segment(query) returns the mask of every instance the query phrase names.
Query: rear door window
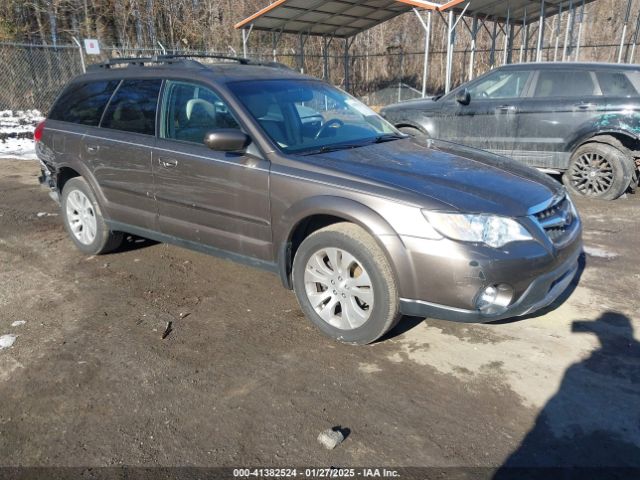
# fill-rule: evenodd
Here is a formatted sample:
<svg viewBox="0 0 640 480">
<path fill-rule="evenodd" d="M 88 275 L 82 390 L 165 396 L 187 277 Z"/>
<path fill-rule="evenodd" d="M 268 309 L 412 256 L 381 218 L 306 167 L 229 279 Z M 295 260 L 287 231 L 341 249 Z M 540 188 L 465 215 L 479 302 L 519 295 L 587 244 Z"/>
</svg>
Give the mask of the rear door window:
<svg viewBox="0 0 640 480">
<path fill-rule="evenodd" d="M 162 82 L 159 78 L 151 80 L 123 80 L 120 86 L 114 95 L 105 113 L 101 127 L 134 133 L 150 135 L 155 135 L 155 125 L 157 102 Z"/>
<path fill-rule="evenodd" d="M 202 144 L 207 133 L 213 130 L 230 128 L 235 129 L 240 129 L 240 127 L 226 104 L 218 95 L 208 88 L 197 84 L 173 81 L 167 81 L 165 89 L 164 110 L 160 134 L 161 138 L 171 139 Z"/>
<path fill-rule="evenodd" d="M 626 74 L 622 72 L 616 72 L 603 71 L 595 73 L 598 80 L 602 93 L 607 96 L 628 97 L 637 95 L 637 92 Z"/>
<path fill-rule="evenodd" d="M 578 97 L 591 96 L 595 94 L 595 86 L 590 72 L 586 71 L 559 71 L 554 70 L 550 71 L 540 71 L 534 93 L 534 97 Z"/>
<path fill-rule="evenodd" d="M 49 119 L 91 126 L 98 126 L 104 110 L 119 82 L 117 79 L 110 81 L 86 82 L 70 85 L 63 93 L 53 107 L 49 115 Z"/>
</svg>

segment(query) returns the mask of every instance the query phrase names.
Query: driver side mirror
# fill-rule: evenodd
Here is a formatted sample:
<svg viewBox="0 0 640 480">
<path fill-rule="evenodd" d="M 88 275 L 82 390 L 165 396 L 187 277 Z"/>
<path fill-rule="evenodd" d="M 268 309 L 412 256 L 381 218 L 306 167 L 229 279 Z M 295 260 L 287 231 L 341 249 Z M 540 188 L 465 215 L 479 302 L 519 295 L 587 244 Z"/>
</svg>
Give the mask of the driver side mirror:
<svg viewBox="0 0 640 480">
<path fill-rule="evenodd" d="M 251 141 L 250 137 L 239 129 L 219 129 L 207 133 L 204 139 L 204 144 L 211 149 L 215 151 L 230 152 L 239 152 L 244 151 Z"/>
<path fill-rule="evenodd" d="M 469 91 L 465 88 L 463 88 L 458 92 L 456 93 L 455 100 L 459 103 L 463 105 L 469 105 L 471 101 L 471 96 Z"/>
</svg>

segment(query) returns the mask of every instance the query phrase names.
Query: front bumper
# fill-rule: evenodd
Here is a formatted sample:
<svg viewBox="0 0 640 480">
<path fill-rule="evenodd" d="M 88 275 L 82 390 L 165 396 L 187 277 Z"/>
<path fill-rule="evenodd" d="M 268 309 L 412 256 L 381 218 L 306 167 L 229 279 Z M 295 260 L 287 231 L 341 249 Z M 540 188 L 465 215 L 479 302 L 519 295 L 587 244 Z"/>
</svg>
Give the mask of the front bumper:
<svg viewBox="0 0 640 480">
<path fill-rule="evenodd" d="M 471 310 L 447 306 L 419 300 L 400 298 L 400 309 L 402 314 L 410 316 L 436 318 L 460 322 L 473 323 L 484 323 L 514 317 L 523 316 L 534 312 L 551 304 L 566 290 L 578 271 L 578 261 L 582 252 L 581 241 L 573 250 L 570 256 L 563 261 L 561 265 L 549 272 L 536 277 L 514 303 L 507 307 L 505 311 L 491 315 L 486 315 L 478 310 Z"/>
</svg>

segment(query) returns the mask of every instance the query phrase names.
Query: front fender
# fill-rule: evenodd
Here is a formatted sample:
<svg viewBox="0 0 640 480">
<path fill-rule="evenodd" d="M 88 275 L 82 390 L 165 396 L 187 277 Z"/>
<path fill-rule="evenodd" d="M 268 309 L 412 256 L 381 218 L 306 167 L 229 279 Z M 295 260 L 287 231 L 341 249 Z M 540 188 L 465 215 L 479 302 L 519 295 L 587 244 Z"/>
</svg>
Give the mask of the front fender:
<svg viewBox="0 0 640 480">
<path fill-rule="evenodd" d="M 354 200 L 335 196 L 322 195 L 305 199 L 288 208 L 281 217 L 277 225 L 274 229 L 274 240 L 279 247 L 277 260 L 281 279 L 285 287 L 291 289 L 291 267 L 292 263 L 291 252 L 292 237 L 297 228 L 306 220 L 315 215 L 328 215 L 337 217 L 360 226 L 372 236 L 383 250 L 388 258 L 401 291 L 403 290 L 402 285 L 407 284 L 412 281 L 413 277 L 411 266 L 404 244 L 396 232 L 382 216 L 369 207 Z"/>
</svg>

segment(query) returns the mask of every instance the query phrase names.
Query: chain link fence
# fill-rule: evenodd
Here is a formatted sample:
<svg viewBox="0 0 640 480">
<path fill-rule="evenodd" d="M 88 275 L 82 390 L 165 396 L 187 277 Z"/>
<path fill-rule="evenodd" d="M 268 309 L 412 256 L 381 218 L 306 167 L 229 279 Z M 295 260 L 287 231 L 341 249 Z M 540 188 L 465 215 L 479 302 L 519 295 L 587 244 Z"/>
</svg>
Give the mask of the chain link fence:
<svg viewBox="0 0 640 480">
<path fill-rule="evenodd" d="M 78 47 L 62 46 L 55 48 L 43 46 L 20 44 L 0 43 L 0 63 L 4 72 L 0 78 L 0 110 L 22 110 L 35 109 L 46 112 L 62 88 L 69 79 L 83 72 Z"/>
<path fill-rule="evenodd" d="M 216 55 L 237 56 L 236 51 L 220 52 L 187 50 L 166 51 L 161 48 L 130 48 L 102 47 L 100 55 L 82 55 L 78 45 L 59 45 L 55 47 L 14 43 L 0 43 L 0 60 L 4 73 L 0 78 L 0 110 L 26 110 L 37 109 L 45 115 L 60 91 L 69 80 L 83 71 L 82 61 L 86 66 L 119 58 L 151 57 L 165 53 L 189 55 Z M 303 60 L 295 50 L 249 52 L 248 58 L 263 62 L 278 62 L 313 76 L 326 79 L 332 84 L 345 88 L 371 106 L 377 107 L 422 96 L 422 73 L 424 57 L 424 52 L 401 49 L 379 53 L 363 53 L 356 51 L 349 56 L 348 71 L 349 81 L 345 82 L 344 55 L 332 53 L 326 57 L 314 52 L 305 54 Z M 446 63 L 446 50 L 430 51 L 426 95 L 433 95 L 444 91 Z M 480 49 L 476 51 L 472 76 L 476 76 L 504 63 L 504 52 L 498 49 L 492 53 L 486 49 Z M 580 61 L 615 61 L 619 45 L 586 45 L 581 47 Z M 470 49 L 455 49 L 452 75 L 454 86 L 469 80 Z M 536 51 L 515 48 L 510 61 L 533 61 Z M 561 60 L 562 47 L 559 51 L 548 45 L 543 52 L 543 61 Z M 213 60 L 197 59 L 205 63 Z M 568 59 L 575 61 L 575 55 Z"/>
</svg>

